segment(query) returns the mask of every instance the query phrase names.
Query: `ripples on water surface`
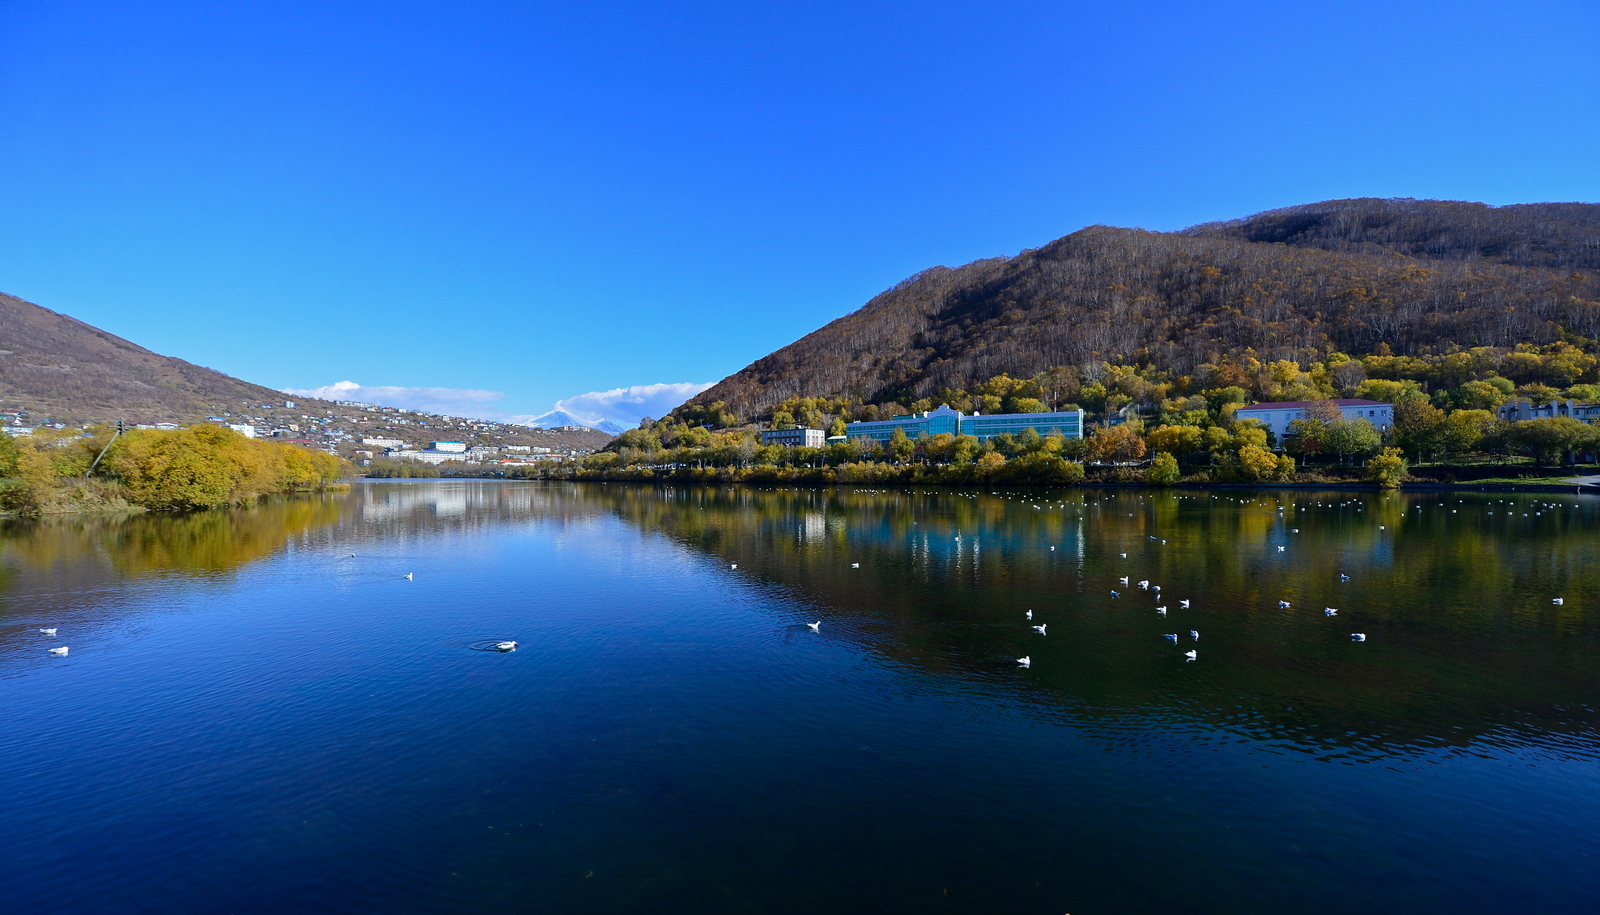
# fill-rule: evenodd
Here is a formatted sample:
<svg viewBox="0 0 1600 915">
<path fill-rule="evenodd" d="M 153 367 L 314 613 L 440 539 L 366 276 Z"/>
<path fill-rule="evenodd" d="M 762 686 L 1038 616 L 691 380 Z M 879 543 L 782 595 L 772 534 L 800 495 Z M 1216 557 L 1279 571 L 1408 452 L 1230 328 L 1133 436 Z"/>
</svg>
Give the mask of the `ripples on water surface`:
<svg viewBox="0 0 1600 915">
<path fill-rule="evenodd" d="M 430 482 L 362 484 L 348 495 L 180 517 L 62 520 L 0 526 L 0 910 L 25 912 L 552 911 L 1458 912 L 1592 910 L 1600 885 L 1597 618 L 1600 572 L 1595 500 L 1552 495 L 777 490 Z M 519 641 L 515 652 L 471 650 L 505 638 Z"/>
</svg>

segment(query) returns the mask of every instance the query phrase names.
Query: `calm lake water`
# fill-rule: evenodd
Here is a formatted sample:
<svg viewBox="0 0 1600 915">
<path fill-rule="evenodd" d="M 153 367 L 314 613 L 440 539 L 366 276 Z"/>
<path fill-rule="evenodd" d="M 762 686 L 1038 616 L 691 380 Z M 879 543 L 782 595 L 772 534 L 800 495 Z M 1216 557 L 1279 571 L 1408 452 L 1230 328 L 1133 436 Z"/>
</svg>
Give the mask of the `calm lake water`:
<svg viewBox="0 0 1600 915">
<path fill-rule="evenodd" d="M 787 490 L 427 481 L 359 484 L 350 494 L 199 515 L 0 524 L 0 909 L 10 912 L 1110 912 L 1595 911 L 1600 885 L 1600 504 L 1579 496 L 1290 492 Z M 496 638 L 519 641 L 512 653 L 473 650 Z"/>
</svg>

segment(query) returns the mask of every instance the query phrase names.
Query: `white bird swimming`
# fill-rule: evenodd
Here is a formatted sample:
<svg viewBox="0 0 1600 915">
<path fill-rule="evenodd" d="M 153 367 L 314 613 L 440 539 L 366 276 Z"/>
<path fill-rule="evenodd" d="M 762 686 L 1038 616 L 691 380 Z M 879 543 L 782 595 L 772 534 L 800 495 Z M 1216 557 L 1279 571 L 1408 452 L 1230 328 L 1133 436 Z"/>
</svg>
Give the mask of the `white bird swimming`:
<svg viewBox="0 0 1600 915">
<path fill-rule="evenodd" d="M 1365 633 L 1352 633 L 1351 636 L 1352 640 L 1364 642 L 1366 638 Z"/>
<path fill-rule="evenodd" d="M 1020 667 L 1028 668 L 1031 666 L 1031 657 L 1027 656 L 1021 657 L 1023 658 L 1016 659 Z"/>
<path fill-rule="evenodd" d="M 1164 638 L 1175 643 L 1178 637 L 1176 633 L 1169 633 L 1163 634 L 1163 638 Z"/>
<path fill-rule="evenodd" d="M 1278 546 L 1277 549 L 1280 553 L 1281 552 L 1285 551 L 1285 547 L 1283 546 Z"/>
<path fill-rule="evenodd" d="M 860 565 L 859 562 L 856 562 L 851 564 L 851 568 L 854 569 L 859 569 Z"/>
<path fill-rule="evenodd" d="M 1190 609 L 1190 601 L 1186 599 L 1184 600 L 1180 600 L 1179 604 L 1180 608 L 1185 609 Z"/>
<path fill-rule="evenodd" d="M 1120 597 L 1120 593 L 1114 590 L 1110 591 L 1110 595 L 1114 598 Z"/>
<path fill-rule="evenodd" d="M 1124 576 L 1119 579 L 1121 584 L 1126 585 L 1129 583 L 1129 577 Z"/>
<path fill-rule="evenodd" d="M 49 653 L 54 656 L 67 656 L 69 648 L 64 646 L 62 647 L 49 649 Z"/>
<path fill-rule="evenodd" d="M 1335 608 L 1328 607 L 1330 608 L 1325 608 L 1325 616 L 1331 617 L 1338 614 L 1338 610 Z"/>
<path fill-rule="evenodd" d="M 806 624 L 811 631 L 816 632 L 820 632 L 820 620 Z"/>
<path fill-rule="evenodd" d="M 1191 630 L 1190 633 L 1192 641 L 1197 641 L 1199 636 L 1197 630 Z"/>
<path fill-rule="evenodd" d="M 1047 624 L 1043 624 L 1031 627 L 1042 635 L 1046 635 L 1046 630 Z"/>
<path fill-rule="evenodd" d="M 405 580 L 413 580 L 413 573 L 407 573 L 404 577 Z"/>
<path fill-rule="evenodd" d="M 37 632 L 49 636 L 53 636 L 57 633 L 57 628 L 41 628 Z"/>
<path fill-rule="evenodd" d="M 1124 553 L 1120 553 L 1121 558 L 1125 558 L 1127 557 L 1127 553 L 1123 552 Z"/>
<path fill-rule="evenodd" d="M 1189 650 L 1185 655 L 1186 659 L 1192 661 L 1197 659 L 1197 651 L 1193 650 Z"/>
<path fill-rule="evenodd" d="M 738 567 L 737 563 L 735 563 L 730 565 L 730 569 L 735 571 Z"/>
<path fill-rule="evenodd" d="M 1340 572 L 1340 581 L 1349 581 L 1351 577 L 1346 574 Z"/>
<path fill-rule="evenodd" d="M 515 640 L 498 641 L 494 646 L 495 650 L 504 652 L 516 650 L 518 644 Z"/>
<path fill-rule="evenodd" d="M 1564 605 L 1564 598 L 1552 598 L 1552 603 L 1556 605 Z M 50 634 L 54 634 L 54 630 L 49 630 Z"/>
<path fill-rule="evenodd" d="M 1160 606 L 1156 608 L 1159 615 L 1166 616 L 1167 614 L 1167 606 Z"/>
<path fill-rule="evenodd" d="M 1030 609 L 1026 611 L 1026 619 L 1031 620 L 1033 617 L 1033 611 Z"/>
<path fill-rule="evenodd" d="M 1280 600 L 1279 605 L 1280 609 L 1285 608 L 1289 608 L 1291 605 L 1289 601 Z"/>
<path fill-rule="evenodd" d="M 1148 580 L 1141 580 L 1137 585 L 1142 589 L 1148 589 L 1149 585 Z"/>
</svg>

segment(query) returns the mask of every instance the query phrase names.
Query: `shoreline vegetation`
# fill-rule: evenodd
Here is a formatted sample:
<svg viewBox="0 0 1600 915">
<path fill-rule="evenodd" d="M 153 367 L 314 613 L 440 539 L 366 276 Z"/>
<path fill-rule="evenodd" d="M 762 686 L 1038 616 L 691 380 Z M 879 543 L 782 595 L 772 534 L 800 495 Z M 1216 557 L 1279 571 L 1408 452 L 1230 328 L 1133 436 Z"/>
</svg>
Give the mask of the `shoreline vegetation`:
<svg viewBox="0 0 1600 915">
<path fill-rule="evenodd" d="M 972 464 L 965 468 L 870 465 L 866 468 L 849 464 L 834 468 L 660 468 L 642 467 L 608 470 L 586 470 L 571 464 L 529 472 L 527 468 L 511 468 L 489 478 L 585 482 L 624 482 L 678 484 L 885 486 L 960 486 L 993 485 L 1051 487 L 1224 488 L 1385 489 L 1420 490 L 1509 490 L 1570 491 L 1579 487 L 1572 469 L 1494 466 L 1408 468 L 1397 484 L 1388 485 L 1364 467 L 1351 467 L 1347 473 L 1296 473 L 1251 479 L 1199 473 L 1184 474 L 1170 483 L 1152 480 L 1151 466 L 1099 466 L 1067 462 L 1040 474 L 982 475 Z M 480 471 L 446 473 L 420 474 L 416 478 L 482 479 L 489 476 Z M 372 479 L 408 478 L 403 472 Z"/>
<path fill-rule="evenodd" d="M 912 392 L 871 404 L 856 397 L 790 396 L 744 417 L 722 401 L 692 400 L 661 420 L 647 420 L 561 474 L 570 479 L 783 483 L 1117 485 L 1437 485 L 1491 478 L 1515 486 L 1519 477 L 1574 476 L 1581 459 L 1600 453 L 1600 428 L 1563 415 L 1503 421 L 1498 408 L 1516 399 L 1540 406 L 1561 399 L 1600 403 L 1595 340 L 1574 337 L 1569 341 L 1398 355 L 1381 343 L 1368 355 L 1310 350 L 1267 361 L 1251 350 L 1213 358 L 1183 376 L 1148 363 L 1121 364 L 1099 361 L 1050 368 L 1024 379 L 1002 373 L 970 386 L 952 385 L 925 397 Z M 1032 431 L 980 441 L 971 436 L 896 436 L 882 444 L 850 438 L 818 449 L 760 445 L 760 429 L 800 426 L 827 430 L 830 438 L 848 435 L 847 423 L 923 412 L 940 404 L 983 414 L 1086 410 L 1085 438 L 1044 437 Z M 1236 415 L 1249 403 L 1305 402 L 1304 418 L 1290 424 L 1280 439 L 1265 425 Z M 1381 429 L 1364 419 L 1347 419 L 1336 402 L 1341 397 L 1392 403 L 1394 424 Z"/>
<path fill-rule="evenodd" d="M 249 438 L 222 426 L 197 425 L 174 430 L 132 430 L 118 435 L 109 425 L 85 430 L 41 430 L 19 438 L 0 434 L 0 513 L 23 516 L 95 512 L 181 511 L 254 504 L 266 496 L 324 491 L 343 487 L 352 467 L 338 456 L 289 444 Z"/>
</svg>

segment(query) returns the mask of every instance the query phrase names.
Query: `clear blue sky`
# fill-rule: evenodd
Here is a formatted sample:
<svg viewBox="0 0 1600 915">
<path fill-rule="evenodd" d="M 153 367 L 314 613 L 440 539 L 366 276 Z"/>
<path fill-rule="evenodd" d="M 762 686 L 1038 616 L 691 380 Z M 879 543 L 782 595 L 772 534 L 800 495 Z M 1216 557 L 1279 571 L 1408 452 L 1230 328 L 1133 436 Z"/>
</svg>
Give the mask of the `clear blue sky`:
<svg viewBox="0 0 1600 915">
<path fill-rule="evenodd" d="M 1018 252 L 1094 223 L 1167 229 L 1325 198 L 1407 195 L 1489 201 L 1600 200 L 1600 4 L 1593 3 L 746 3 L 90 3 L 12 0 L 0 5 L 0 288 L 162 351 L 273 387 L 308 388 L 347 379 L 370 385 L 504 391 L 493 410 L 532 414 L 567 396 L 632 385 L 714 381 L 842 314 L 920 268 Z"/>
</svg>

